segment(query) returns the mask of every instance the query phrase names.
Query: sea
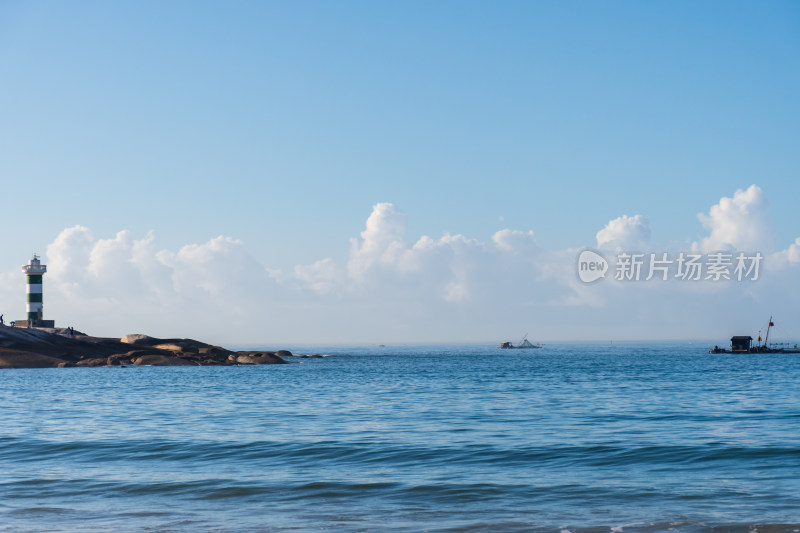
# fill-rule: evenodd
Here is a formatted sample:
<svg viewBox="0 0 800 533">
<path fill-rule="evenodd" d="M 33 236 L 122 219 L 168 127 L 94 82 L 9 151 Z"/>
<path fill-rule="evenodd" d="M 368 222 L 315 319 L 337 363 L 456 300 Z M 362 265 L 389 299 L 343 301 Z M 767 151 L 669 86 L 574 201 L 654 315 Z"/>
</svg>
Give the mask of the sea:
<svg viewBox="0 0 800 533">
<path fill-rule="evenodd" d="M 495 344 L 477 345 L 288 347 L 327 356 L 313 359 L 292 358 L 289 365 L 210 367 L 128 367 L 1 370 L 0 375 L 0 532 L 294 532 L 313 531 L 358 532 L 778 532 L 800 530 L 800 354 L 709 354 L 710 343 L 549 343 L 537 350 L 499 350 Z"/>
</svg>

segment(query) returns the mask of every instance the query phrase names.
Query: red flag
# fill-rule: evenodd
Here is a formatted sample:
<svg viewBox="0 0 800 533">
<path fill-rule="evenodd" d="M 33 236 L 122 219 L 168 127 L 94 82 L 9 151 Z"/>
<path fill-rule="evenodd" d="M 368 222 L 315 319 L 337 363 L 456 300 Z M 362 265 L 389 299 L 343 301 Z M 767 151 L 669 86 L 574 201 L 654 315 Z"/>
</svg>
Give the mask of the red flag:
<svg viewBox="0 0 800 533">
<path fill-rule="evenodd" d="M 769 322 L 769 327 L 774 327 L 774 322 Z"/>
</svg>

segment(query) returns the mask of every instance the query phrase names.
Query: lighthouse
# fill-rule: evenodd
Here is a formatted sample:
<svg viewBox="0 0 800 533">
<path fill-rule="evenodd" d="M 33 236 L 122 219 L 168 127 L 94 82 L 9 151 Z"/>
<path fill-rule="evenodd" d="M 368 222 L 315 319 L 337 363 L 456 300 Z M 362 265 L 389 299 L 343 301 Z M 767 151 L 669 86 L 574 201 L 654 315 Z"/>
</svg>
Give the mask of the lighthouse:
<svg viewBox="0 0 800 533">
<path fill-rule="evenodd" d="M 28 265 L 23 266 L 22 269 L 27 278 L 27 316 L 26 325 L 30 326 L 47 327 L 54 327 L 54 321 L 51 320 L 47 321 L 43 320 L 43 291 L 42 286 L 43 276 L 46 271 L 46 265 L 41 264 L 39 257 L 34 254 Z"/>
</svg>

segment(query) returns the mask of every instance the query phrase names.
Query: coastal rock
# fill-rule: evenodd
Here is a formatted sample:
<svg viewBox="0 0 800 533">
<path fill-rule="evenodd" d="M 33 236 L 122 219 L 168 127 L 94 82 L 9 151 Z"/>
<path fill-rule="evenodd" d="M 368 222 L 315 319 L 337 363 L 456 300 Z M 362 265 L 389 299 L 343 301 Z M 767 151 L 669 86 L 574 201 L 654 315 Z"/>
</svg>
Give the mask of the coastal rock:
<svg viewBox="0 0 800 533">
<path fill-rule="evenodd" d="M 113 366 L 128 365 L 132 364 L 132 358 L 127 354 L 115 354 L 108 357 L 106 364 L 109 366 Z"/>
<path fill-rule="evenodd" d="M 135 344 L 150 345 L 159 342 L 158 339 L 142 334 L 126 334 L 119 340 L 123 343 L 130 344 Z"/>
<path fill-rule="evenodd" d="M 233 352 L 219 347 L 209 347 L 205 348 L 200 348 L 198 353 L 192 357 L 197 360 L 199 364 L 203 364 L 220 365 L 229 364 L 229 356 Z"/>
<path fill-rule="evenodd" d="M 151 349 L 141 349 L 139 350 L 132 350 L 127 352 L 123 354 L 116 354 L 122 357 L 127 358 L 132 360 L 139 357 L 147 355 L 157 355 L 161 356 L 166 355 L 170 355 Z M 116 358 L 116 355 L 111 356 Z"/>
<path fill-rule="evenodd" d="M 183 358 L 196 364 L 200 366 L 218 366 L 228 364 L 226 358 L 222 357 L 203 356 L 199 356 L 195 354 L 189 354 L 183 357 Z"/>
<path fill-rule="evenodd" d="M 139 366 L 197 366 L 193 363 L 184 359 L 172 356 L 164 355 L 154 354 L 152 355 L 143 355 L 133 360 L 133 364 Z"/>
<path fill-rule="evenodd" d="M 268 364 L 287 364 L 287 362 L 280 357 L 274 352 L 266 352 L 248 351 L 246 352 L 237 352 L 235 356 L 235 362 L 239 364 L 255 364 L 259 365 Z"/>
<path fill-rule="evenodd" d="M 231 353 L 230 351 L 220 347 L 216 346 L 210 346 L 206 347 L 202 347 L 197 350 L 199 354 L 215 356 L 226 357 Z"/>
<path fill-rule="evenodd" d="M 160 339 L 141 334 L 130 334 L 120 338 L 95 337 L 90 335 L 73 335 L 67 330 L 46 330 L 42 328 L 17 328 L 0 326 L 0 368 L 48 368 L 70 366 L 107 366 L 142 365 L 169 366 L 222 365 L 237 364 L 239 355 L 246 356 L 241 364 L 286 364 L 276 352 L 236 352 L 194 340 L 177 338 Z"/>
<path fill-rule="evenodd" d="M 74 363 L 74 366 L 84 367 L 88 367 L 107 366 L 107 358 L 90 358 L 88 359 L 84 359 Z"/>
<path fill-rule="evenodd" d="M 292 357 L 293 355 L 291 351 L 285 350 L 280 350 L 276 352 L 276 355 L 279 357 Z"/>
<path fill-rule="evenodd" d="M 57 368 L 59 364 L 68 362 L 61 359 L 28 351 L 0 348 L 0 368 Z"/>
<path fill-rule="evenodd" d="M 175 341 L 153 345 L 152 348 L 162 350 L 179 353 L 198 353 L 199 349 L 198 344 L 194 341 L 182 340 L 184 341 Z"/>
<path fill-rule="evenodd" d="M 184 350 L 182 346 L 174 343 L 166 343 L 162 344 L 158 344 L 151 347 L 156 349 L 169 351 L 174 352 L 183 352 L 189 350 Z"/>
</svg>

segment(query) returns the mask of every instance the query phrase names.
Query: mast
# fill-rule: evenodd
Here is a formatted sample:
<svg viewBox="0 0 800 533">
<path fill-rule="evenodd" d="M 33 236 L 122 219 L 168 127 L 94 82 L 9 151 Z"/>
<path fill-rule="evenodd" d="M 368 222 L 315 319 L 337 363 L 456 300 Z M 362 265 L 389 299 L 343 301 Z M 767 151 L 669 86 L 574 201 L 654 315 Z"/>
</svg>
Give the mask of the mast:
<svg viewBox="0 0 800 533">
<path fill-rule="evenodd" d="M 766 334 L 763 345 L 766 348 L 770 330 L 773 325 L 773 319 L 771 315 L 770 317 Z"/>
</svg>

